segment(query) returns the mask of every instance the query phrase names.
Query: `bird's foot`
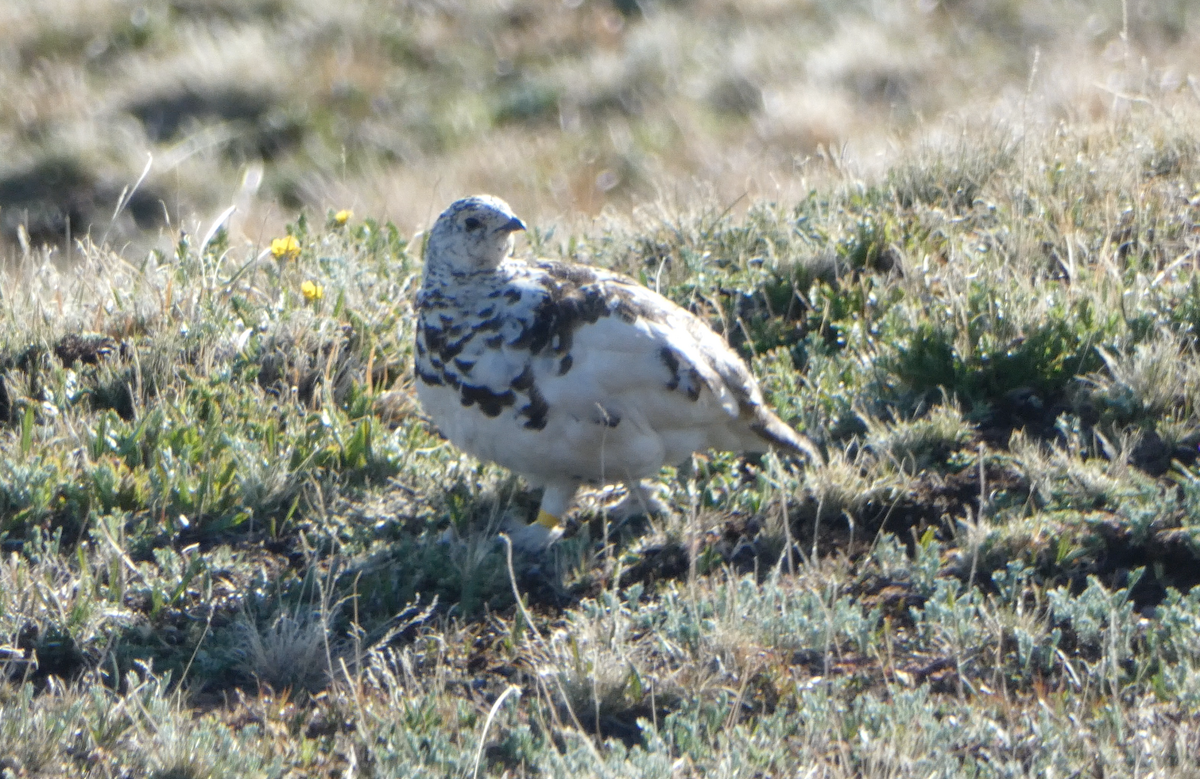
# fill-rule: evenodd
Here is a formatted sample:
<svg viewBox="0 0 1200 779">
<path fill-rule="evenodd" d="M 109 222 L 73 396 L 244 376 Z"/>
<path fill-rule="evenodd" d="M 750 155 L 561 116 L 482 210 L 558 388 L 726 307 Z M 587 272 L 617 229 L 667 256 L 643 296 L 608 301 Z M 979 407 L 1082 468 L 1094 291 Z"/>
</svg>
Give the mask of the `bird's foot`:
<svg viewBox="0 0 1200 779">
<path fill-rule="evenodd" d="M 531 523 L 511 529 L 505 528 L 513 545 L 514 551 L 526 554 L 537 554 L 543 552 L 563 535 L 564 528 L 557 518 L 543 510 L 539 512 L 538 519 Z"/>
<path fill-rule="evenodd" d="M 657 498 L 652 490 L 641 484 L 626 484 L 626 495 L 621 500 L 605 509 L 609 519 L 619 524 L 637 517 L 669 514 L 669 508 L 666 503 Z"/>
<path fill-rule="evenodd" d="M 563 527 L 548 528 L 535 522 L 525 526 L 508 535 L 513 545 L 514 551 L 525 554 L 539 554 L 547 549 L 563 535 Z"/>
</svg>

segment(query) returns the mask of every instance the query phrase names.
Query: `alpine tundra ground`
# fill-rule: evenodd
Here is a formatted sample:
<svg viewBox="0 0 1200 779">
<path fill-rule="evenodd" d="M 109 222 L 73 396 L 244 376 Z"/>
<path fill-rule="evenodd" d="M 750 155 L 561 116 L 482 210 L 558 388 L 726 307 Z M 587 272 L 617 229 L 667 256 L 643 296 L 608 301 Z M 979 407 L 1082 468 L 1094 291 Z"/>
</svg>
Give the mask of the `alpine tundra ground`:
<svg viewBox="0 0 1200 779">
<path fill-rule="evenodd" d="M 0 135 L 0 236 L 5 241 L 0 310 L 0 768 L 2 777 L 598 776 L 702 777 L 1200 776 L 1200 117 L 1191 4 L 951 3 L 397 3 L 381 16 L 375 3 L 173 1 L 161 4 L 12 0 L 0 13 Z M 590 493 L 551 556 L 510 559 L 495 533 L 506 515 L 527 519 L 538 499 L 515 477 L 457 453 L 423 418 L 411 395 L 413 310 L 425 223 L 453 196 L 483 190 L 511 199 L 532 227 L 517 253 L 593 263 L 630 273 L 705 318 L 750 361 L 774 409 L 823 448 L 824 465 L 729 455 L 698 457 L 661 477 L 668 514 L 617 526 L 604 520 L 615 494 Z"/>
<path fill-rule="evenodd" d="M 990 127 L 938 151 L 915 152 L 878 179 L 834 182 L 795 202 L 757 202 L 735 219 L 719 203 L 687 212 L 656 204 L 571 236 L 532 229 L 523 252 L 590 262 L 631 272 L 706 318 L 750 359 L 776 409 L 826 449 L 827 464 L 806 468 L 774 458 L 700 457 L 662 477 L 670 515 L 605 530 L 603 493 L 584 501 L 573 534 L 542 560 L 508 559 L 494 532 L 505 513 L 525 516 L 537 498 L 504 471 L 467 459 L 439 438 L 411 401 L 412 293 L 418 283 L 420 240 L 373 220 L 301 219 L 259 255 L 229 248 L 224 233 L 180 238 L 173 254 L 126 257 L 85 243 L 78 264 L 62 270 L 34 251 L 9 270 L 3 294 L 0 628 L 3 644 L 0 732 L 6 776 L 420 775 L 1196 776 L 1200 763 L 1200 471 L 1198 467 L 1200 142 L 1193 112 L 1139 111 L 1134 120 L 1021 135 Z"/>
</svg>

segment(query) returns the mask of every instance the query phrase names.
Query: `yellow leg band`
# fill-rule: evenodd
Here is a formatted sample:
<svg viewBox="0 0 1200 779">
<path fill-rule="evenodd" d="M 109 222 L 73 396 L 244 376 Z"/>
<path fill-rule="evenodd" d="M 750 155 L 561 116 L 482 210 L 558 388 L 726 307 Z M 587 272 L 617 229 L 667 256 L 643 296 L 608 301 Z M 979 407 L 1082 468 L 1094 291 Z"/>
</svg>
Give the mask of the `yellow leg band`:
<svg viewBox="0 0 1200 779">
<path fill-rule="evenodd" d="M 560 523 L 558 518 L 542 509 L 540 509 L 535 523 L 544 527 L 552 530 L 558 527 Z"/>
</svg>

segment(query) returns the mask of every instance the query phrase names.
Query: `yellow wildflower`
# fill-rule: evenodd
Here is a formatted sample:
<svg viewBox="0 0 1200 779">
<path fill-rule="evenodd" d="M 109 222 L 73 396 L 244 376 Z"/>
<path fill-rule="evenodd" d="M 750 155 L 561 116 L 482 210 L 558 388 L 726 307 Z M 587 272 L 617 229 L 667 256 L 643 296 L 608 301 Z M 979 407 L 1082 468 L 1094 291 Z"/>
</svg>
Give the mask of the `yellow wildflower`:
<svg viewBox="0 0 1200 779">
<path fill-rule="evenodd" d="M 300 254 L 300 244 L 294 236 L 289 235 L 282 238 L 273 239 L 271 243 L 271 253 L 276 259 L 285 260 L 295 259 Z"/>
<path fill-rule="evenodd" d="M 353 216 L 353 212 L 348 209 L 342 209 L 335 213 L 333 217 L 333 221 L 337 227 L 344 226 Z"/>
<path fill-rule="evenodd" d="M 323 285 L 317 284 L 310 280 L 305 280 L 301 286 L 301 293 L 310 302 L 321 300 L 324 294 Z"/>
</svg>

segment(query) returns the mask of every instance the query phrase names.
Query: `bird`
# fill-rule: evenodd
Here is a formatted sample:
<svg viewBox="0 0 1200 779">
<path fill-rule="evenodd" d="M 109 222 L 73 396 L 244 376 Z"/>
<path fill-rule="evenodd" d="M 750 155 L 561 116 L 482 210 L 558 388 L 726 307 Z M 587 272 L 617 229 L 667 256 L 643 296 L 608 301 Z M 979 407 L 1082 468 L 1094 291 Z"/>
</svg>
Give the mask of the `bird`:
<svg viewBox="0 0 1200 779">
<path fill-rule="evenodd" d="M 427 235 L 421 288 L 416 296 L 415 385 L 421 407 L 440 432 L 459 449 L 521 475 L 534 488 L 543 488 L 537 518 L 510 535 L 515 548 L 529 552 L 544 550 L 561 535 L 563 519 L 582 485 L 626 484 L 629 499 L 646 506 L 643 481 L 705 449 L 761 453 L 773 449 L 815 460 L 821 456 L 812 443 L 771 411 L 749 367 L 727 342 L 696 315 L 627 276 L 595 267 L 562 261 L 513 258 L 514 234 L 527 228 L 503 199 L 486 194 L 457 199 L 439 215 Z"/>
</svg>

